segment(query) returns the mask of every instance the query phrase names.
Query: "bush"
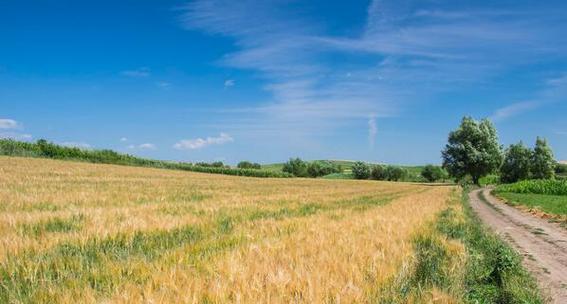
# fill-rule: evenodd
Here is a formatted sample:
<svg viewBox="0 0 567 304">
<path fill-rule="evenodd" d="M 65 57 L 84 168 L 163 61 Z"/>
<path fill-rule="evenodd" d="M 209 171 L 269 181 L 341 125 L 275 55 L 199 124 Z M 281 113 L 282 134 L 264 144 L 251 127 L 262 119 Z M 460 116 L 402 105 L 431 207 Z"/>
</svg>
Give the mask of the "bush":
<svg viewBox="0 0 567 304">
<path fill-rule="evenodd" d="M 244 169 L 261 169 L 261 165 L 257 163 L 253 163 L 248 161 L 242 161 L 237 164 L 237 168 Z"/>
<path fill-rule="evenodd" d="M 370 167 L 366 164 L 363 162 L 358 161 L 352 166 L 352 170 L 353 176 L 356 179 L 368 179 L 370 175 Z"/>
<path fill-rule="evenodd" d="M 554 195 L 567 195 L 567 180 L 557 180 L 550 179 L 546 180 L 528 180 L 517 182 L 517 183 L 501 185 L 496 188 L 496 192 L 502 192 L 525 193 L 539 194 Z"/>
<path fill-rule="evenodd" d="M 385 178 L 389 181 L 399 181 L 406 177 L 408 172 L 404 169 L 400 167 L 394 166 L 387 166 L 385 172 Z"/>
<path fill-rule="evenodd" d="M 385 171 L 383 166 L 379 165 L 374 165 L 371 170 L 370 174 L 370 178 L 374 180 L 384 180 L 385 178 Z"/>
<path fill-rule="evenodd" d="M 530 158 L 532 157 L 532 153 L 529 148 L 525 147 L 521 141 L 517 144 L 513 144 L 506 150 L 505 155 L 504 161 L 500 169 L 501 181 L 505 183 L 513 183 L 522 180 L 528 179 L 530 176 Z"/>
<path fill-rule="evenodd" d="M 556 163 L 555 168 L 555 173 L 558 175 L 567 175 L 567 164 Z"/>
<path fill-rule="evenodd" d="M 433 182 L 444 179 L 447 175 L 443 168 L 442 168 L 438 166 L 431 165 L 427 165 L 422 169 L 421 176 L 424 178 L 429 182 Z"/>
<path fill-rule="evenodd" d="M 307 163 L 302 160 L 299 158 L 291 158 L 290 160 L 283 165 L 282 171 L 285 172 L 289 173 L 297 177 L 304 177 L 308 176 L 307 171 Z"/>
</svg>

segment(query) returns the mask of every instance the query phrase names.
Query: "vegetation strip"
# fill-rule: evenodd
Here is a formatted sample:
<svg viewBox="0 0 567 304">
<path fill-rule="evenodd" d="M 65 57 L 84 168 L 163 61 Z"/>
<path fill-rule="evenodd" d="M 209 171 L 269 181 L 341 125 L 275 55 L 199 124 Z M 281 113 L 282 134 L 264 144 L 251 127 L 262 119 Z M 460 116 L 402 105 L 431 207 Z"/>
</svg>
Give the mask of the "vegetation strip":
<svg viewBox="0 0 567 304">
<path fill-rule="evenodd" d="M 465 190 L 460 205 L 455 198 L 453 204 L 439 214 L 433 228 L 419 234 L 414 239 L 414 259 L 408 271 L 402 273 L 380 292 L 388 296 L 382 299 L 381 303 L 391 303 L 408 302 L 427 303 L 431 297 L 460 299 L 466 303 L 544 303 L 534 280 L 521 265 L 521 258 L 517 253 L 495 235 L 484 228 L 466 201 L 468 197 Z M 465 268 L 459 268 L 463 263 L 460 258 L 466 259 Z M 459 249 L 460 245 L 465 250 L 462 254 Z"/>
<path fill-rule="evenodd" d="M 27 157 L 36 157 L 66 160 L 82 161 L 86 162 L 132 166 L 148 167 L 189 171 L 205 173 L 232 175 L 238 176 L 283 178 L 292 177 L 289 173 L 266 170 L 261 170 L 249 168 L 232 168 L 211 166 L 201 163 L 195 164 L 154 160 L 141 158 L 126 154 L 122 154 L 108 149 L 102 150 L 90 150 L 73 147 L 67 147 L 50 143 L 44 140 L 40 140 L 35 143 L 17 141 L 10 139 L 0 139 L 0 155 Z"/>
</svg>

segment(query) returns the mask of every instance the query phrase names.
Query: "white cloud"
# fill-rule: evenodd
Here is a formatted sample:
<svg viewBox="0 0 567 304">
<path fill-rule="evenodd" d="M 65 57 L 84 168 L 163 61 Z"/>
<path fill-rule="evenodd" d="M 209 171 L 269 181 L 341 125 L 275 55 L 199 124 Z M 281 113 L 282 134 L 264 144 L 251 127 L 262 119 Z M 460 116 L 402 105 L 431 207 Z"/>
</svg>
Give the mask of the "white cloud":
<svg viewBox="0 0 567 304">
<path fill-rule="evenodd" d="M 79 148 L 82 149 L 89 149 L 93 147 L 89 144 L 84 142 L 62 142 L 61 144 L 62 146 Z"/>
<path fill-rule="evenodd" d="M 151 72 L 149 68 L 145 67 L 143 67 L 133 70 L 126 70 L 121 72 L 121 75 L 129 77 L 138 78 L 143 78 L 151 76 Z"/>
<path fill-rule="evenodd" d="M 376 118 L 372 116 L 368 121 L 368 134 L 370 147 L 373 148 L 375 143 L 375 139 L 377 134 L 377 127 Z"/>
<path fill-rule="evenodd" d="M 154 150 L 157 148 L 154 144 L 150 143 L 145 143 L 137 145 L 131 144 L 127 146 L 128 149 L 132 149 L 149 150 Z"/>
<path fill-rule="evenodd" d="M 138 148 L 143 149 L 147 149 L 152 150 L 156 149 L 156 146 L 154 144 L 150 143 L 143 143 L 138 146 Z"/>
<path fill-rule="evenodd" d="M 175 149 L 184 150 L 189 150 L 200 149 L 210 145 L 221 145 L 227 143 L 235 141 L 231 136 L 225 133 L 220 133 L 219 137 L 208 137 L 205 139 L 201 138 L 184 140 L 177 142 L 174 146 Z"/>
<path fill-rule="evenodd" d="M 225 80 L 224 85 L 225 88 L 231 87 L 235 85 L 235 80 L 231 79 L 227 79 L 229 80 Z"/>
<path fill-rule="evenodd" d="M 19 125 L 16 121 L 12 119 L 0 118 L 0 129 L 14 129 L 19 127 Z"/>
<path fill-rule="evenodd" d="M 129 140 L 125 137 L 124 137 L 120 138 L 121 143 L 122 142 L 125 142 Z"/>
</svg>

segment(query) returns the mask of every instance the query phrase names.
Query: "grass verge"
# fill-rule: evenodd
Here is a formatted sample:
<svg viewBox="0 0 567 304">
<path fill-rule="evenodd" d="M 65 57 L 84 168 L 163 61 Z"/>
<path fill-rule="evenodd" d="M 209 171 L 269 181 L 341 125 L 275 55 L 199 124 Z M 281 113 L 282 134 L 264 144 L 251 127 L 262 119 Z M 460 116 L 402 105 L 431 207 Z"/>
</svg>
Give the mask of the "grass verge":
<svg viewBox="0 0 567 304">
<path fill-rule="evenodd" d="M 463 195 L 460 200 L 456 194 L 447 210 L 441 212 L 433 226 L 417 235 L 413 240 L 414 256 L 411 265 L 394 280 L 391 285 L 381 292 L 380 303 L 398 303 L 402 302 L 421 303 L 429 303 L 435 299 L 445 302 L 482 303 L 544 303 L 535 281 L 522 266 L 520 256 L 511 248 L 494 234 L 484 227 L 468 204 L 467 191 L 463 191 Z"/>
</svg>

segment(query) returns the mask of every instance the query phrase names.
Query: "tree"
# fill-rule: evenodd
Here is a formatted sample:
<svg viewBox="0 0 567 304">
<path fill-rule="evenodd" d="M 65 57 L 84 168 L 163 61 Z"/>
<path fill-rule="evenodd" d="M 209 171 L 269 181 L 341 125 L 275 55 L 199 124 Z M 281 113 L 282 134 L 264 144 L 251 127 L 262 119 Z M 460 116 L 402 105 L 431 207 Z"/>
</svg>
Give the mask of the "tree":
<svg viewBox="0 0 567 304">
<path fill-rule="evenodd" d="M 502 165 L 500 169 L 500 178 L 502 182 L 507 183 L 513 183 L 522 180 L 528 179 L 530 176 L 530 165 L 532 153 L 521 141 L 517 144 L 513 144 L 506 150 L 504 160 Z"/>
<path fill-rule="evenodd" d="M 421 175 L 429 182 L 434 182 L 438 180 L 444 179 L 446 175 L 446 171 L 445 173 L 442 167 L 431 165 L 426 165 L 422 170 Z"/>
<path fill-rule="evenodd" d="M 394 166 L 387 166 L 385 170 L 385 175 L 384 173 L 385 178 L 389 181 L 398 181 L 403 179 L 403 178 L 407 176 L 407 171 L 404 169 L 400 167 Z"/>
<path fill-rule="evenodd" d="M 498 138 L 497 133 L 492 123 L 488 120 L 484 119 L 479 122 L 469 117 L 464 117 L 458 129 L 450 132 L 448 139 L 448 143 L 442 152 L 443 162 L 443 167 L 448 171 L 450 175 L 460 181 L 468 175 L 477 186 L 480 178 L 488 174 L 497 170 L 502 162 L 502 157 L 501 148 L 498 142 Z"/>
<path fill-rule="evenodd" d="M 322 166 L 317 162 L 312 162 L 308 164 L 307 168 L 307 172 L 310 177 L 314 177 L 315 178 L 323 175 L 323 173 Z"/>
<path fill-rule="evenodd" d="M 379 165 L 376 165 L 372 167 L 370 175 L 370 178 L 376 180 L 384 180 L 385 178 L 385 171 L 383 166 Z"/>
<path fill-rule="evenodd" d="M 257 163 L 253 163 L 248 161 L 242 161 L 237 164 L 237 168 L 244 169 L 261 169 L 261 165 Z"/>
<path fill-rule="evenodd" d="M 282 169 L 283 172 L 287 172 L 292 174 L 298 177 L 306 177 L 307 175 L 307 165 L 304 161 L 299 158 L 292 158 L 287 162 L 285 163 Z"/>
<path fill-rule="evenodd" d="M 535 145 L 531 160 L 531 171 L 534 179 L 549 179 L 554 177 L 555 163 L 553 153 L 551 149 L 548 145 L 546 139 L 538 137 Z"/>
<path fill-rule="evenodd" d="M 370 175 L 370 167 L 366 164 L 363 162 L 357 161 L 352 167 L 352 172 L 355 179 L 368 179 Z"/>
</svg>

